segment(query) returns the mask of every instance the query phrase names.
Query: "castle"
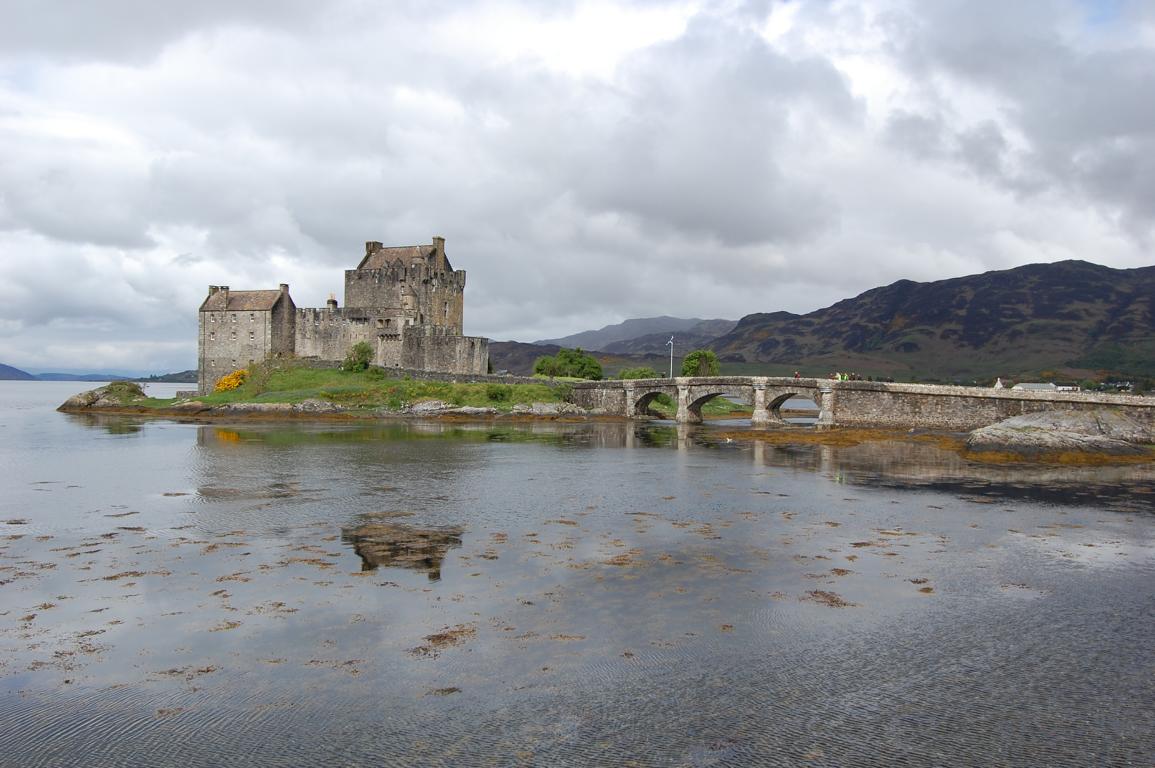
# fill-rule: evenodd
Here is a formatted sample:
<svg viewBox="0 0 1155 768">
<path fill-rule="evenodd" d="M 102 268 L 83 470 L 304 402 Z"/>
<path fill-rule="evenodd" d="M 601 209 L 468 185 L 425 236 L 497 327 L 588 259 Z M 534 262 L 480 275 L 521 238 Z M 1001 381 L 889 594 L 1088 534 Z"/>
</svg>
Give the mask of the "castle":
<svg viewBox="0 0 1155 768">
<path fill-rule="evenodd" d="M 365 255 L 356 268 L 345 271 L 345 307 L 331 297 L 324 308 L 296 308 L 285 283 L 275 290 L 231 291 L 228 286 L 211 286 L 199 310 L 198 339 L 198 390 L 202 395 L 211 392 L 220 378 L 235 370 L 270 357 L 295 357 L 335 362 L 343 361 L 353 344 L 366 341 L 374 350 L 373 364 L 396 369 L 465 374 L 486 374 L 488 367 L 488 338 L 463 336 L 463 299 L 466 271 L 453 269 L 445 254 L 444 238 L 434 237 L 431 245 L 385 247 L 379 242 L 366 242 Z"/>
</svg>

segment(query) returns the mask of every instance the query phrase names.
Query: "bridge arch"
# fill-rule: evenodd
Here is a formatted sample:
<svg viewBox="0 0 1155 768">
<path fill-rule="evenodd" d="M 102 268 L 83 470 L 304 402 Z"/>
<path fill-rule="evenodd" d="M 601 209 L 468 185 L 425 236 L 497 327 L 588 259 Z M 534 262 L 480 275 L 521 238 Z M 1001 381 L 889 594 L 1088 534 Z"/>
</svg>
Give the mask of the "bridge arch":
<svg viewBox="0 0 1155 768">
<path fill-rule="evenodd" d="M 787 423 L 781 412 L 782 406 L 791 399 L 797 398 L 813 402 L 816 410 L 820 413 L 822 409 L 822 394 L 820 390 L 809 388 L 767 388 L 765 398 L 766 402 L 765 409 L 769 422 L 776 423 Z"/>
<path fill-rule="evenodd" d="M 650 409 L 651 404 L 656 400 L 663 395 L 670 399 L 676 409 L 677 395 L 676 390 L 671 392 L 660 389 L 653 389 L 642 392 L 640 396 L 635 393 L 635 398 L 632 404 L 632 413 L 638 416 L 660 416 L 662 415 Z"/>
</svg>

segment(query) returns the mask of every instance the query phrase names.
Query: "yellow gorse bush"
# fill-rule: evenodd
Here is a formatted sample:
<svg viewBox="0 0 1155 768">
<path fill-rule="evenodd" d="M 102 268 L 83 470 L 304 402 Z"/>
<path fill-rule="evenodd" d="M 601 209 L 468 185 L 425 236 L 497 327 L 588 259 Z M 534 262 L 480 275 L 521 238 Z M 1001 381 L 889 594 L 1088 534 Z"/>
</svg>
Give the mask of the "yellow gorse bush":
<svg viewBox="0 0 1155 768">
<path fill-rule="evenodd" d="M 227 374 L 218 381 L 214 389 L 215 392 L 224 392 L 231 391 L 236 389 L 245 383 L 248 373 L 247 369 L 240 369 Z"/>
</svg>

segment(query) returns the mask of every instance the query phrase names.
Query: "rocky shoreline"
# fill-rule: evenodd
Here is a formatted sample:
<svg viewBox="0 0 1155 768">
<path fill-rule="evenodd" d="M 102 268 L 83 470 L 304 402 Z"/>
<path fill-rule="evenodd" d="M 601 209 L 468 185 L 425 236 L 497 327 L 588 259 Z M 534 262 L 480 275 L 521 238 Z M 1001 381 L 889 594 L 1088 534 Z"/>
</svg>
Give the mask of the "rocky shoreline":
<svg viewBox="0 0 1155 768">
<path fill-rule="evenodd" d="M 98 413 L 112 415 L 142 415 L 183 418 L 243 417 L 250 418 L 337 418 L 360 419 L 450 417 L 515 418 L 535 418 L 552 419 L 568 417 L 596 417 L 600 415 L 567 402 L 551 403 L 516 404 L 506 411 L 491 407 L 460 406 L 438 400 L 422 401 L 397 409 L 373 408 L 349 408 L 318 398 L 312 398 L 293 403 L 266 403 L 254 402 L 211 404 L 196 399 L 180 400 L 168 406 L 151 406 L 142 404 L 147 396 L 119 382 L 71 396 L 56 410 L 67 413 Z"/>
<path fill-rule="evenodd" d="M 1106 408 L 1085 410 L 1056 410 L 1020 415 L 971 431 L 966 440 L 966 451 L 976 454 L 1011 453 L 1030 458 L 1076 454 L 1092 454 L 1121 457 L 1150 455 L 1155 439 L 1155 425 L 1143 422 L 1129 415 Z"/>
<path fill-rule="evenodd" d="M 983 462 L 1092 463 L 1155 461 L 1155 426 L 1108 408 L 1084 410 L 1057 410 L 1021 415 L 963 434 L 936 433 L 968 460 Z M 144 405 L 144 393 L 123 381 L 70 397 L 58 410 L 67 413 L 144 416 L 198 420 L 239 419 L 331 419 L 348 420 L 445 418 L 449 419 L 622 420 L 618 417 L 585 409 L 568 402 L 518 404 L 507 410 L 491 407 L 461 406 L 438 400 L 420 401 L 397 409 L 375 408 L 348 408 L 316 397 L 293 403 L 260 403 L 254 402 L 211 404 L 195 399 L 179 401 L 167 406 Z M 923 439 L 929 436 L 925 431 L 878 430 L 855 428 L 835 428 L 818 431 L 799 429 L 760 431 L 739 430 L 726 433 L 756 440 L 833 444 L 879 440 Z"/>
</svg>

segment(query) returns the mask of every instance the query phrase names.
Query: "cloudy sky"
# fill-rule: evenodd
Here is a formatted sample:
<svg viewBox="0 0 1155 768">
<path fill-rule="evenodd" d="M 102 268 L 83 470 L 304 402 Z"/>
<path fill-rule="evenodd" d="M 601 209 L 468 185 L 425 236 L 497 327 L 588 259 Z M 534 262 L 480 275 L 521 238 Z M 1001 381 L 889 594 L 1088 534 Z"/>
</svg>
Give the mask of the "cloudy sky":
<svg viewBox="0 0 1155 768">
<path fill-rule="evenodd" d="M 364 240 L 412 245 L 442 234 L 455 267 L 467 270 L 466 332 L 496 339 L 535 340 L 656 314 L 735 318 L 754 311 L 809 311 L 896 279 L 932 280 L 1035 262 L 1079 258 L 1119 268 L 1150 264 L 1155 238 L 1155 3 L 1150 0 L 909 0 L 666 2 L 659 0 L 197 0 L 0 0 L 0 362 L 36 370 L 74 368 L 168 371 L 194 367 L 196 310 L 210 283 L 264 289 L 289 281 L 298 306 L 320 306 L 362 254 Z"/>
</svg>

